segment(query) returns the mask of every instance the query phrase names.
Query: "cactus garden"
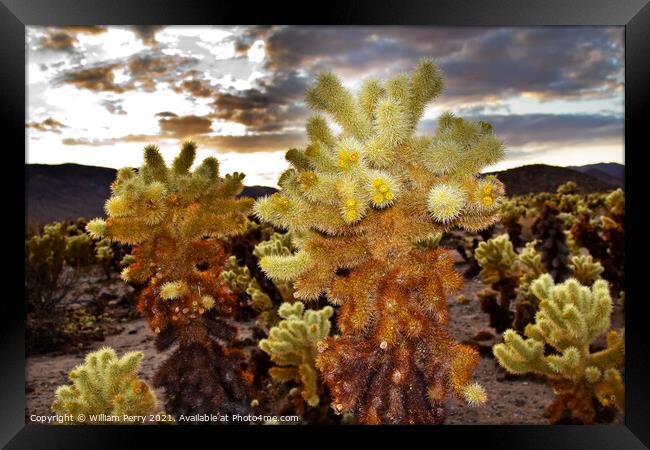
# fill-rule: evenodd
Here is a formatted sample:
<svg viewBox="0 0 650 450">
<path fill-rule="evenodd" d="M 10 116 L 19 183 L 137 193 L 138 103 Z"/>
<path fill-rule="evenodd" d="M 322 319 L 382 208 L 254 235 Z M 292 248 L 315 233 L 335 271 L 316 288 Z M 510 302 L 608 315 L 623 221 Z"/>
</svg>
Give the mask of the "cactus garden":
<svg viewBox="0 0 650 450">
<path fill-rule="evenodd" d="M 497 424 L 587 424 L 624 422 L 625 194 L 621 188 L 590 191 L 569 180 L 552 190 L 511 196 L 509 182 L 486 170 L 503 159 L 508 150 L 495 124 L 443 110 L 436 118 L 436 127 L 424 133 L 419 127 L 428 107 L 437 103 L 448 79 L 433 59 L 425 58 L 395 77 L 363 79 L 352 89 L 334 72 L 321 71 L 302 94 L 311 114 L 302 126 L 308 139 L 302 147 L 286 148 L 285 165 L 273 194 L 252 196 L 244 194 L 247 166 L 226 173 L 217 155 L 200 159 L 201 143 L 185 138 L 171 160 L 153 143 L 142 147 L 141 166 L 120 168 L 112 182 L 102 216 L 54 222 L 28 230 L 25 237 L 26 311 L 26 417 L 52 415 L 84 419 L 57 421 L 75 425 L 112 423 L 248 425 Z"/>
</svg>

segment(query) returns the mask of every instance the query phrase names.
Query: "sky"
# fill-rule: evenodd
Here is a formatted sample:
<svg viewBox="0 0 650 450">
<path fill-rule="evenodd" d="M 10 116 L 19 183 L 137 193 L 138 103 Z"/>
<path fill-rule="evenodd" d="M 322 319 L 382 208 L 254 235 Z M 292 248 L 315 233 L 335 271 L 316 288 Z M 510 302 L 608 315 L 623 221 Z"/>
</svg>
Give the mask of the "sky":
<svg viewBox="0 0 650 450">
<path fill-rule="evenodd" d="M 73 163 L 116 168 L 141 166 L 144 145 L 156 144 L 170 163 L 183 140 L 191 139 L 198 144 L 197 162 L 210 155 L 219 158 L 223 173 L 245 172 L 247 185 L 275 186 L 279 174 L 288 166 L 283 156 L 287 149 L 306 145 L 305 122 L 311 113 L 304 101 L 305 91 L 321 71 L 332 71 L 355 93 L 366 76 L 384 78 L 411 70 L 421 57 L 432 57 L 441 67 L 445 82 L 442 94 L 428 106 L 417 132 L 432 133 L 438 116 L 446 110 L 469 119 L 488 120 L 506 147 L 506 159 L 485 170 L 500 170 L 527 164 L 542 163 L 563 166 L 608 162 L 624 163 L 624 27 L 533 27 L 529 28 L 459 27 L 349 26 L 71 26 L 67 27 L 26 27 L 27 85 L 26 163 L 52 164 Z"/>
</svg>

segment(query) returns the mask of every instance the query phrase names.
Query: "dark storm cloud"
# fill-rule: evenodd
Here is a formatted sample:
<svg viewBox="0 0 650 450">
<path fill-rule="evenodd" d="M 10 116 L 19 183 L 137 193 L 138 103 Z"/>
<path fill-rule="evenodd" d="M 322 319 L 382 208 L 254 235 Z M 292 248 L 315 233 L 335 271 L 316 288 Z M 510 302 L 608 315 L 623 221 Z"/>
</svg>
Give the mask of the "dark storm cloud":
<svg viewBox="0 0 650 450">
<path fill-rule="evenodd" d="M 484 120 L 492 124 L 496 136 L 508 146 L 521 146 L 544 143 L 563 145 L 592 143 L 593 144 L 604 143 L 618 140 L 622 142 L 623 134 L 623 120 L 620 116 L 606 115 L 568 114 L 524 114 L 520 115 L 480 115 L 467 118 Z M 419 132 L 428 133 L 435 132 L 436 120 L 423 120 L 418 128 Z"/>
<path fill-rule="evenodd" d="M 138 25 L 140 26 L 133 26 L 132 29 L 135 34 L 146 44 L 151 45 L 158 43 L 155 38 L 156 33 L 164 28 L 164 26 Z"/>
<path fill-rule="evenodd" d="M 613 40 L 617 33 L 610 29 L 596 28 L 535 28 L 531 29 L 499 29 L 468 46 L 460 53 L 442 61 L 441 65 L 446 81 L 445 97 L 460 97 L 529 94 L 540 100 L 563 98 L 578 98 L 610 96 L 616 90 L 622 89 L 623 51 Z"/>
<path fill-rule="evenodd" d="M 61 133 L 61 128 L 67 128 L 67 126 L 56 120 L 50 117 L 46 119 L 41 122 L 31 122 L 25 125 L 27 128 L 31 128 L 43 132 L 48 132 Z"/>
<path fill-rule="evenodd" d="M 476 28 L 385 27 L 343 27 L 316 26 L 312 27 L 287 27 L 279 29 L 270 35 L 265 42 L 270 67 L 279 69 L 300 67 L 309 70 L 330 69 L 351 74 L 373 70 L 379 72 L 405 70 L 423 56 L 441 58 L 461 50 L 466 41 L 486 34 L 488 29 Z"/>
<path fill-rule="evenodd" d="M 209 118 L 192 115 L 186 116 L 172 116 L 162 117 L 159 121 L 160 128 L 163 133 L 175 137 L 183 137 L 208 133 L 212 130 L 212 122 Z"/>
<path fill-rule="evenodd" d="M 409 69 L 422 57 L 432 57 L 439 62 L 445 77 L 445 96 L 464 98 L 488 96 L 513 95 L 525 92 L 543 99 L 610 95 L 614 89 L 621 89 L 623 52 L 620 44 L 621 30 L 600 28 L 528 28 L 524 29 L 393 27 L 286 27 L 274 31 L 266 39 L 268 67 L 277 71 L 293 70 L 297 67 L 310 71 L 331 69 L 344 75 L 357 76 L 370 71 L 382 76 Z"/>
</svg>

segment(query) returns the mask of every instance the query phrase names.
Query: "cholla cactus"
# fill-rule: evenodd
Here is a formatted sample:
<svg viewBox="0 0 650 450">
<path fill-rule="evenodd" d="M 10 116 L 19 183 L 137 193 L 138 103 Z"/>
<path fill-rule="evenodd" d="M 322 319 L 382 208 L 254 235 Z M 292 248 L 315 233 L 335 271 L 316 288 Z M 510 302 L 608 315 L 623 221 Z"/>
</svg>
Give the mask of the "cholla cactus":
<svg viewBox="0 0 650 450">
<path fill-rule="evenodd" d="M 39 340 L 48 341 L 45 335 L 38 337 L 42 331 L 57 334 L 59 330 L 62 311 L 56 306 L 66 293 L 67 289 L 75 284 L 81 274 L 81 269 L 90 264 L 93 259 L 92 241 L 84 234 L 79 234 L 79 229 L 75 226 L 69 226 L 64 222 L 55 222 L 45 225 L 41 233 L 36 234 L 25 240 L 25 281 L 27 289 L 26 294 L 28 319 L 27 324 L 27 333 L 28 349 L 32 349 L 32 343 L 37 344 Z M 58 340 L 53 335 L 49 340 Z M 39 346 L 45 343 L 41 342 Z"/>
<path fill-rule="evenodd" d="M 520 221 L 521 218 L 525 217 L 526 213 L 526 209 L 524 206 L 520 205 L 513 199 L 509 199 L 503 203 L 501 210 L 501 222 L 504 226 L 508 235 L 509 235 L 514 247 L 516 248 L 520 247 L 523 242 L 521 238 L 522 228 Z"/>
<path fill-rule="evenodd" d="M 594 259 L 602 265 L 604 270 L 602 276 L 610 282 L 615 292 L 624 288 L 625 270 L 625 204 L 624 193 L 622 189 L 618 189 L 606 195 L 602 194 L 589 194 L 583 202 L 586 206 L 581 209 L 571 227 L 570 232 L 576 246 L 587 248 Z"/>
<path fill-rule="evenodd" d="M 260 260 L 268 256 L 290 256 L 297 248 L 294 241 L 298 242 L 297 236 L 293 233 L 279 233 L 275 232 L 266 240 L 262 241 L 254 247 L 253 254 Z M 294 290 L 292 281 L 275 281 L 275 285 L 284 302 L 292 302 L 295 300 L 293 294 Z"/>
<path fill-rule="evenodd" d="M 598 262 L 594 262 L 593 258 L 589 255 L 578 255 L 571 257 L 570 267 L 573 271 L 574 276 L 582 285 L 590 286 L 599 278 L 604 269 L 602 265 Z"/>
<path fill-rule="evenodd" d="M 250 273 L 248 267 L 239 265 L 235 256 L 230 256 L 225 265 L 221 276 L 231 291 L 236 294 L 246 294 L 250 299 L 250 304 L 254 310 L 260 314 L 258 321 L 262 323 L 268 322 L 273 308 L 273 303 L 270 297 L 262 290 L 257 281 Z"/>
<path fill-rule="evenodd" d="M 144 381 L 138 378 L 138 374 L 143 356 L 142 352 L 128 352 L 119 359 L 113 348 L 105 347 L 87 355 L 84 363 L 74 368 L 69 374 L 72 385 L 59 386 L 56 390 L 56 398 L 51 409 L 58 415 L 69 414 L 77 424 L 80 416 L 84 417 L 83 423 L 93 424 L 121 422 L 129 423 L 124 416 L 147 415 L 153 413 L 156 405 L 156 397 L 150 386 Z"/>
<path fill-rule="evenodd" d="M 259 347 L 271 356 L 271 360 L 279 366 L 270 368 L 269 373 L 273 379 L 284 382 L 293 381 L 302 383 L 301 396 L 311 406 L 317 406 L 320 400 L 319 391 L 318 374 L 315 367 L 315 360 L 317 353 L 317 343 L 328 336 L 331 329 L 330 318 L 333 314 L 333 307 L 327 306 L 320 310 L 305 310 L 303 303 L 298 302 L 284 303 L 280 306 L 278 313 L 283 320 L 270 330 L 269 338 L 260 341 Z"/>
<path fill-rule="evenodd" d="M 258 200 L 253 210 L 258 217 L 290 231 L 305 233 L 298 250 L 292 254 L 262 257 L 261 267 L 271 279 L 294 281 L 297 299 L 314 300 L 325 292 L 332 303 L 340 306 L 337 324 L 343 336 L 323 340 L 316 363 L 333 396 L 332 406 L 338 414 L 350 410 L 361 423 L 438 423 L 444 420 L 443 404 L 448 386 L 471 405 L 486 400 L 484 391 L 471 382 L 471 373 L 477 362 L 477 351 L 454 342 L 447 330 L 446 292 L 458 289 L 463 280 L 453 269 L 453 259 L 445 249 L 415 249 L 414 244 L 456 226 L 469 230 L 480 230 L 497 221 L 504 190 L 497 178 L 476 176 L 480 169 L 501 159 L 504 149 L 487 122 L 463 120 L 448 113 L 441 115 L 434 136 L 415 136 L 414 131 L 427 103 L 440 93 L 443 80 L 434 62 L 423 59 L 412 73 L 399 75 L 384 83 L 373 79 L 366 81 L 356 99 L 331 72 L 322 75 L 307 93 L 307 102 L 315 109 L 327 113 L 344 131 L 335 136 L 324 118 L 317 114 L 306 125 L 310 142 L 306 149 L 290 149 L 286 156 L 292 165 L 279 179 L 280 192 Z"/>
<path fill-rule="evenodd" d="M 560 195 L 564 195 L 575 194 L 577 191 L 577 184 L 573 181 L 568 181 L 558 186 L 556 192 Z"/>
<path fill-rule="evenodd" d="M 484 283 L 488 283 L 492 286 L 478 294 L 481 310 L 490 315 L 490 325 L 500 332 L 512 326 L 514 314 L 510 307 L 517 295 L 517 289 L 521 273 L 517 264 L 518 257 L 509 238 L 508 234 L 504 234 L 480 243 L 474 253 L 475 258 L 481 268 L 480 275 Z"/>
<path fill-rule="evenodd" d="M 100 239 L 95 245 L 95 258 L 99 264 L 103 269 L 107 279 L 109 280 L 115 257 L 115 253 L 112 248 L 110 239 Z"/>
<path fill-rule="evenodd" d="M 133 262 L 121 272 L 124 280 L 142 283 L 152 281 L 141 297 L 139 309 L 148 313 L 151 328 L 157 333 L 170 326 L 181 327 L 214 308 L 227 315 L 233 306 L 227 290 L 219 280 L 225 256 L 217 238 L 239 234 L 245 225 L 246 214 L 252 204 L 250 199 L 235 200 L 234 196 L 241 191 L 243 175 L 238 173 L 219 178 L 217 159 L 207 157 L 192 174 L 189 170 L 195 158 L 196 145 L 187 141 L 169 169 L 155 146 L 145 147 L 145 163 L 138 173 L 129 168 L 121 169 L 111 187 L 113 194 L 106 204 L 107 220 L 95 219 L 88 224 L 87 229 L 94 238 L 105 238 L 133 245 Z"/>
<path fill-rule="evenodd" d="M 614 216 L 620 216 L 624 214 L 625 210 L 625 199 L 623 190 L 620 188 L 611 192 L 605 199 L 605 203 L 610 213 Z"/>
<path fill-rule="evenodd" d="M 541 255 L 536 248 L 539 242 L 535 240 L 527 243 L 518 255 L 518 261 L 526 270 L 522 277 L 524 281 L 531 281 L 537 278 L 546 271 L 544 267 L 543 267 Z"/>
<path fill-rule="evenodd" d="M 67 239 L 63 223 L 53 223 L 45 226 L 43 232 L 32 237 L 25 241 L 25 273 L 28 290 L 28 305 L 30 310 L 41 311 L 50 311 L 59 298 L 56 294 L 65 264 L 65 252 Z"/>
<path fill-rule="evenodd" d="M 165 387 L 168 409 L 171 414 L 214 413 L 222 410 L 222 403 L 246 403 L 237 361 L 232 361 L 220 345 L 222 325 L 214 320 L 215 316 L 234 314 L 236 299 L 220 276 L 226 256 L 220 238 L 236 235 L 244 230 L 252 199 L 234 199 L 242 189 L 243 173 L 219 177 L 218 162 L 215 158 L 206 158 L 193 172 L 189 172 L 195 158 L 196 145 L 187 141 L 169 169 L 155 146 L 147 146 L 144 151 L 145 164 L 136 172 L 129 168 L 121 169 L 111 187 L 113 195 L 106 203 L 107 220 L 95 219 L 86 227 L 93 238 L 107 238 L 134 246 L 128 265 L 122 272 L 123 280 L 149 284 L 141 293 L 138 309 L 148 315 L 150 326 L 158 336 L 157 345 L 161 350 L 178 341 L 179 347 L 159 369 L 155 377 L 156 385 Z"/>
<path fill-rule="evenodd" d="M 559 213 L 556 207 L 550 202 L 546 202 L 533 226 L 533 232 L 536 238 L 540 243 L 540 250 L 542 254 L 542 262 L 548 273 L 552 275 L 554 280 L 558 282 L 562 281 L 569 276 L 568 261 L 569 252 L 566 242 L 566 237 L 564 231 L 564 223 L 558 216 Z"/>
<path fill-rule="evenodd" d="M 481 267 L 482 268 L 480 274 L 484 281 L 488 283 L 497 283 L 500 281 L 511 278 L 517 278 L 515 264 L 517 256 L 514 250 L 508 234 L 503 234 L 485 242 L 481 242 L 475 252 L 475 256 Z"/>
<path fill-rule="evenodd" d="M 240 264 L 236 256 L 231 256 L 226 262 L 223 273 L 221 275 L 231 291 L 239 295 L 243 295 L 255 311 L 259 313 L 257 323 L 263 326 L 270 326 L 275 324 L 278 320 L 272 297 L 265 290 L 251 272 L 248 266 Z M 265 256 L 274 255 L 289 255 L 295 250 L 290 233 L 281 233 L 273 232 L 268 238 L 257 243 L 251 252 L 257 261 Z M 293 284 L 289 281 L 276 281 L 271 284 L 283 302 L 293 302 Z"/>
<path fill-rule="evenodd" d="M 612 304 L 607 283 L 603 280 L 597 280 L 591 289 L 580 285 L 574 278 L 556 286 L 549 274 L 545 274 L 531 284 L 531 292 L 540 299 L 539 310 L 535 317 L 535 323 L 527 326 L 525 332 L 526 340 L 512 330 L 504 332 L 504 343 L 495 345 L 492 350 L 500 365 L 514 374 L 535 373 L 548 377 L 558 396 L 551 408 L 551 421 L 558 421 L 570 412 L 574 418 L 586 423 L 594 422 L 597 407 L 594 400 L 604 406 L 614 405 L 621 410 L 624 404 L 624 386 L 618 368 L 624 363 L 624 335 L 610 329 L 607 334 L 607 348 L 591 353 L 590 344 L 609 329 Z M 545 344 L 554 349 L 554 353 L 545 352 Z"/>
<path fill-rule="evenodd" d="M 72 266 L 78 268 L 90 265 L 94 261 L 93 248 L 93 242 L 87 234 L 78 234 L 66 238 L 65 257 L 67 263 Z"/>
</svg>

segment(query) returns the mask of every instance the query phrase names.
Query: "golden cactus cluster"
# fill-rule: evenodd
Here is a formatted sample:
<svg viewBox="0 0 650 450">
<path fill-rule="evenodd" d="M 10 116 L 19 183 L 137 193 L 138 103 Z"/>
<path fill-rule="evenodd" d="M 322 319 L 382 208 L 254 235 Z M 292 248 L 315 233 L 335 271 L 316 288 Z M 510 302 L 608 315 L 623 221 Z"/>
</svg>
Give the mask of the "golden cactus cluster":
<svg viewBox="0 0 650 450">
<path fill-rule="evenodd" d="M 241 191 L 243 175 L 236 173 L 220 178 L 218 161 L 214 158 L 206 158 L 194 171 L 190 171 L 195 158 L 196 146 L 191 142 L 185 142 L 170 168 L 166 164 L 156 146 L 147 146 L 144 151 L 145 164 L 137 171 L 130 168 L 121 169 L 111 187 L 112 194 L 105 207 L 108 218 L 90 221 L 86 228 L 93 237 L 132 244 L 133 249 L 129 265 L 122 272 L 123 280 L 141 283 L 149 281 L 149 285 L 142 294 L 139 309 L 148 313 L 152 329 L 158 333 L 171 325 L 180 326 L 215 308 L 222 314 L 231 314 L 234 302 L 220 276 L 225 257 L 219 238 L 239 234 L 246 228 L 246 216 L 253 200 L 233 198 Z"/>
</svg>

